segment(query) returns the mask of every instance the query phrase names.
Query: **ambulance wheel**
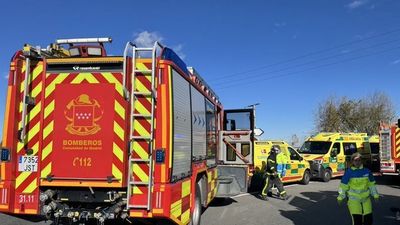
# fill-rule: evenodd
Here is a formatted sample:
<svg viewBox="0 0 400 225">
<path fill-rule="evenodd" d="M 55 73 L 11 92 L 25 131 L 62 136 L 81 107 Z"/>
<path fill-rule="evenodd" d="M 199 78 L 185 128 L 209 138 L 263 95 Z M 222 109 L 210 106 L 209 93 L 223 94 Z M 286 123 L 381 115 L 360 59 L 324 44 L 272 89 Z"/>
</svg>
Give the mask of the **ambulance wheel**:
<svg viewBox="0 0 400 225">
<path fill-rule="evenodd" d="M 200 185 L 198 182 L 196 185 L 196 192 L 194 206 L 193 212 L 191 216 L 191 220 L 190 225 L 200 225 L 201 221 L 202 205 L 201 200 L 201 196 Z"/>
<path fill-rule="evenodd" d="M 304 172 L 303 177 L 301 181 L 302 184 L 305 185 L 309 184 L 309 183 L 311 176 L 310 172 L 308 170 Z"/>
<path fill-rule="evenodd" d="M 323 173 L 323 177 L 322 178 L 323 182 L 329 182 L 332 176 L 332 173 L 330 169 L 325 169 Z"/>
</svg>

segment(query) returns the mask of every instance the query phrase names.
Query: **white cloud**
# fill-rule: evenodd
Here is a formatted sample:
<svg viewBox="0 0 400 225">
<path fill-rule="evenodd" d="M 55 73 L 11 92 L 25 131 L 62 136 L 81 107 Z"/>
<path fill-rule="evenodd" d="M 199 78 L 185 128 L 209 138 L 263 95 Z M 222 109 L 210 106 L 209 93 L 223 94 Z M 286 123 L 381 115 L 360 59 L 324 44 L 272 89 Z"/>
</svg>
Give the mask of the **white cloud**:
<svg viewBox="0 0 400 225">
<path fill-rule="evenodd" d="M 368 3 L 368 0 L 355 0 L 350 3 L 346 5 L 349 9 L 355 9 L 360 7 Z"/>
<path fill-rule="evenodd" d="M 390 64 L 399 64 L 400 63 L 400 59 L 398 59 L 394 61 Z"/>
<path fill-rule="evenodd" d="M 286 22 L 275 22 L 274 25 L 276 27 L 283 27 L 287 25 Z"/>
<path fill-rule="evenodd" d="M 143 32 L 135 34 L 136 38 L 134 39 L 134 43 L 137 44 L 138 47 L 153 47 L 155 41 L 162 42 L 164 39 L 161 35 L 156 32 L 152 32 L 144 31 Z"/>
<path fill-rule="evenodd" d="M 8 74 L 8 72 L 4 72 L 3 75 L 4 79 L 8 79 L 9 72 Z"/>
<path fill-rule="evenodd" d="M 339 52 L 342 54 L 346 54 L 351 52 L 352 51 L 348 49 L 344 49 Z"/>
<path fill-rule="evenodd" d="M 175 53 L 179 55 L 180 58 L 184 60 L 186 57 L 186 56 L 183 51 L 183 45 L 181 44 L 178 45 L 171 48 L 175 51 Z"/>
<path fill-rule="evenodd" d="M 139 47 L 153 47 L 156 40 L 162 44 L 166 44 L 162 42 L 166 39 L 162 36 L 162 35 L 157 32 L 156 32 L 142 31 L 144 32 L 137 33 L 133 36 L 135 36 L 134 43 Z M 175 53 L 179 55 L 180 58 L 185 59 L 186 56 L 183 51 L 183 46 L 182 44 L 178 44 L 178 45 L 171 47 L 175 52 Z"/>
</svg>

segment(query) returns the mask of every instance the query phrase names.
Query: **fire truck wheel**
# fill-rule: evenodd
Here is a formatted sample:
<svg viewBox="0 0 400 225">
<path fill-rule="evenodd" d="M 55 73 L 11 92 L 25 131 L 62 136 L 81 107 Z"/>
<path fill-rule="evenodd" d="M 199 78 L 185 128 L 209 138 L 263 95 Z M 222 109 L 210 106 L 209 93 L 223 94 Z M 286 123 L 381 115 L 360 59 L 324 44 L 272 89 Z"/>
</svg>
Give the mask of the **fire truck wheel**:
<svg viewBox="0 0 400 225">
<path fill-rule="evenodd" d="M 194 205 L 194 209 L 191 217 L 191 221 L 190 225 L 200 225 L 201 219 L 202 207 L 201 200 L 201 196 L 200 185 L 198 182 L 196 185 L 196 192 Z"/>
<path fill-rule="evenodd" d="M 303 179 L 302 178 L 301 182 L 303 185 L 307 185 L 309 183 L 311 176 L 310 172 L 308 170 L 304 172 Z"/>
<path fill-rule="evenodd" d="M 329 182 L 332 176 L 332 173 L 330 169 L 325 169 L 323 175 L 322 179 L 324 183 L 325 182 Z"/>
</svg>

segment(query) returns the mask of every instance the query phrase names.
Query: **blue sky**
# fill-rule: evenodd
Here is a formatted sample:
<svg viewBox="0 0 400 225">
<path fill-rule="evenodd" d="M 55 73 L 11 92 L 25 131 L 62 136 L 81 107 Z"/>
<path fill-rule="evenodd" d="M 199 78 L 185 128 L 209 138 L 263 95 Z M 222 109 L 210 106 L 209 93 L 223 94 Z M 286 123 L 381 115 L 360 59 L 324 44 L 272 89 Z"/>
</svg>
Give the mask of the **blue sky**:
<svg viewBox="0 0 400 225">
<path fill-rule="evenodd" d="M 284 0 L 268 1 L 264 0 L 242 1 L 215 0 L 191 1 L 165 0 L 161 1 L 79 1 L 20 0 L 3 2 L 0 11 L 0 51 L 0 73 L 3 80 L 0 84 L 0 122 L 2 122 L 7 81 L 5 77 L 9 67 L 9 60 L 15 51 L 22 48 L 24 43 L 45 46 L 58 38 L 95 37 L 111 36 L 114 41 L 108 48 L 108 52 L 114 55 L 121 55 L 126 41 L 135 41 L 145 43 L 157 40 L 175 49 L 189 66 L 193 66 L 213 88 L 220 98 L 226 108 L 242 108 L 255 103 L 261 103 L 257 108 L 257 126 L 266 131 L 262 138 L 290 140 L 295 133 L 301 139 L 314 130 L 314 119 L 318 104 L 331 96 L 355 98 L 362 98 L 381 90 L 390 97 L 399 116 L 400 108 L 400 14 L 400 1 L 392 0 L 314 0 L 294 1 Z"/>
</svg>

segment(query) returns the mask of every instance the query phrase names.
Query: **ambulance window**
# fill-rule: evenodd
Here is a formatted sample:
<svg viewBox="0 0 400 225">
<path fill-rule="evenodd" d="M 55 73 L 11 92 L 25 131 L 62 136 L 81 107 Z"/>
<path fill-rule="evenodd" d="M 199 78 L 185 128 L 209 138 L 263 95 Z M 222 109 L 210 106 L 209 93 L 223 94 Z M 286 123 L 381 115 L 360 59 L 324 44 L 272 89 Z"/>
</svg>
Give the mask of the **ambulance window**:
<svg viewBox="0 0 400 225">
<path fill-rule="evenodd" d="M 357 152 L 357 150 L 356 143 L 343 143 L 344 150 L 344 154 L 347 155 L 352 155 L 352 154 Z"/>
<path fill-rule="evenodd" d="M 241 144 L 241 154 L 245 157 L 249 155 L 250 153 L 250 144 L 243 144 L 245 143 Z"/>
<path fill-rule="evenodd" d="M 337 154 L 338 155 L 339 155 L 341 151 L 340 143 L 334 143 L 333 148 L 332 146 L 332 150 L 335 150 L 336 148 Z"/>
<path fill-rule="evenodd" d="M 227 146 L 227 150 L 226 155 L 227 161 L 236 161 L 236 154 L 234 150 L 231 146 L 232 145 L 233 146 L 235 147 L 236 144 L 234 143 L 230 143 L 231 145 L 225 145 Z"/>
<path fill-rule="evenodd" d="M 290 159 L 293 160 L 300 160 L 300 156 L 298 154 L 293 148 L 289 147 L 288 148 L 290 155 Z"/>
<path fill-rule="evenodd" d="M 371 153 L 374 154 L 379 154 L 379 143 L 370 143 Z"/>
</svg>

